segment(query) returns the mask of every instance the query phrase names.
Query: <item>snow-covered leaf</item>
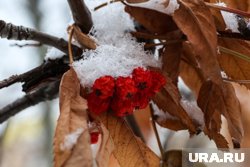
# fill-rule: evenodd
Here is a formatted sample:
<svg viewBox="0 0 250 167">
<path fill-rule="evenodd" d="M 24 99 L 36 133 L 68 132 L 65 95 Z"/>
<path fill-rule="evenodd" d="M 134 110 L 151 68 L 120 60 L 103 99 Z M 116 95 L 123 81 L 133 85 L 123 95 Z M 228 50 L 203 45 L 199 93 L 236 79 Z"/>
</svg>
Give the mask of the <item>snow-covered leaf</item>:
<svg viewBox="0 0 250 167">
<path fill-rule="evenodd" d="M 87 103 L 85 99 L 80 96 L 80 83 L 76 75 L 75 71 L 71 68 L 70 70 L 65 73 L 62 79 L 60 87 L 60 115 L 57 124 L 54 140 L 54 167 L 73 166 L 77 167 L 76 164 L 80 166 L 92 167 L 92 155 L 90 145 L 90 140 L 87 122 L 88 119 L 86 110 L 87 108 Z"/>
</svg>

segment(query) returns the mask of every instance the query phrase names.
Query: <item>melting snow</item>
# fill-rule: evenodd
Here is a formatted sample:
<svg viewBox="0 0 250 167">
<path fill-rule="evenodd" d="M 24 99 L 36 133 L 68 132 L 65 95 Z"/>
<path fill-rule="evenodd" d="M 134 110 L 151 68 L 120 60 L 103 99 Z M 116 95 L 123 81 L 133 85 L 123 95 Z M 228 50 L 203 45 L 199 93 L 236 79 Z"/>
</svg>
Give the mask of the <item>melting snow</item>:
<svg viewBox="0 0 250 167">
<path fill-rule="evenodd" d="M 50 47 L 47 51 L 45 58 L 45 60 L 52 60 L 63 57 L 63 56 L 66 54 L 61 51 L 53 47 L 51 49 Z"/>
<path fill-rule="evenodd" d="M 221 13 L 225 22 L 226 26 L 226 29 L 228 29 L 232 31 L 233 32 L 239 33 L 238 27 L 239 28 L 238 22 L 236 14 L 223 11 L 221 11 Z M 226 4 L 223 2 L 219 2 L 221 3 L 216 3 L 216 5 L 226 7 Z"/>
<path fill-rule="evenodd" d="M 77 130 L 71 133 L 66 136 L 65 135 L 64 143 L 61 143 L 60 148 L 62 151 L 65 150 L 69 150 L 73 148 L 73 147 L 76 143 L 79 137 L 83 132 L 83 128 L 78 128 Z"/>
</svg>

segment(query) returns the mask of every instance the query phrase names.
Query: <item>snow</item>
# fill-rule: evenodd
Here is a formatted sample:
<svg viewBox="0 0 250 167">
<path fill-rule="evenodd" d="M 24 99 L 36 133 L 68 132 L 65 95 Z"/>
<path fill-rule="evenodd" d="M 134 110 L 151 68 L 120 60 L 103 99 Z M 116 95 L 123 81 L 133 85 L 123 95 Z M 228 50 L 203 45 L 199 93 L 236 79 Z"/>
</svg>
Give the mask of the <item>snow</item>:
<svg viewBox="0 0 250 167">
<path fill-rule="evenodd" d="M 197 105 L 196 101 L 190 101 L 182 99 L 181 99 L 180 103 L 181 105 L 185 110 L 189 116 L 191 118 L 199 123 L 199 125 L 204 125 L 204 122 L 203 113 Z M 165 112 L 158 107 L 152 100 L 151 102 L 152 106 L 154 110 L 156 116 L 157 114 L 158 118 L 158 121 L 171 120 L 176 120 L 179 119 L 169 114 L 167 111 Z"/>
<path fill-rule="evenodd" d="M 55 59 L 63 57 L 63 56 L 66 54 L 61 51 L 53 47 L 52 47 L 48 49 L 45 57 L 45 60 L 55 60 Z"/>
<path fill-rule="evenodd" d="M 221 71 L 221 77 L 224 78 L 228 78 L 228 77 L 225 71 Z"/>
<path fill-rule="evenodd" d="M 143 44 L 136 42 L 134 38 L 129 34 L 125 32 L 132 30 L 134 30 L 134 26 L 133 21 L 128 14 L 124 12 L 124 6 L 120 3 L 114 3 L 102 8 L 95 12 L 92 11 L 92 16 L 94 23 L 94 27 L 90 33 L 97 43 L 97 47 L 96 50 L 87 50 L 83 53 L 84 59 L 74 62 L 72 66 L 75 70 L 82 85 L 86 87 L 91 87 L 95 80 L 100 77 L 105 75 L 109 75 L 114 77 L 123 76 L 129 76 L 135 67 L 141 67 L 146 68 L 147 66 L 160 67 L 160 62 L 156 60 L 152 54 L 145 52 L 143 48 Z M 102 3 L 100 0 L 90 0 L 86 2 L 92 9 Z"/>
<path fill-rule="evenodd" d="M 73 147 L 76 143 L 79 137 L 83 132 L 83 128 L 78 128 L 77 130 L 71 133 L 66 136 L 65 135 L 64 143 L 61 143 L 60 148 L 62 151 L 67 150 L 69 150 L 73 148 Z"/>
<path fill-rule="evenodd" d="M 167 112 L 165 112 L 157 106 L 158 105 L 153 102 L 153 101 L 149 102 L 152 104 L 152 109 L 153 107 L 154 113 L 154 114 L 159 117 L 157 117 L 158 121 L 160 121 L 160 122 L 168 119 L 175 120 L 177 120 L 177 118 L 171 115 Z"/>
<path fill-rule="evenodd" d="M 134 6 L 146 8 L 158 11 L 169 15 L 173 15 L 176 10 L 179 9 L 180 5 L 178 4 L 177 0 L 169 0 L 169 2 L 168 4 L 168 0 L 149 0 L 149 1 L 133 5 L 134 4 L 129 4 L 132 6 Z"/>
<path fill-rule="evenodd" d="M 228 29 L 232 31 L 232 32 L 239 33 L 238 27 L 239 29 L 239 27 L 237 19 L 237 15 L 236 14 L 223 11 L 221 11 L 221 13 L 225 22 L 226 26 L 226 30 L 228 30 Z M 223 2 L 218 2 L 220 3 L 216 3 L 216 5 L 226 7 L 227 5 Z"/>
</svg>

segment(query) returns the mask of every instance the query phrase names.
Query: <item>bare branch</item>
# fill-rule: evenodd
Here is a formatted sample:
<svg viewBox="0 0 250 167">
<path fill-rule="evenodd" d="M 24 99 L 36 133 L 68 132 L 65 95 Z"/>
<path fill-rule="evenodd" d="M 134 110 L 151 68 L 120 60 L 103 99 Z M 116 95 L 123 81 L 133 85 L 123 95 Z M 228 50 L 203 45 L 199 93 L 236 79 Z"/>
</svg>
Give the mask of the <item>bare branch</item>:
<svg viewBox="0 0 250 167">
<path fill-rule="evenodd" d="M 18 82 L 24 82 L 23 87 L 23 91 L 27 92 L 28 91 L 33 88 L 37 85 L 42 82 L 51 80 L 51 78 L 54 78 L 61 77 L 63 73 L 67 71 L 69 69 L 68 62 L 68 57 L 66 56 L 60 59 L 52 60 L 50 60 L 45 62 L 41 65 L 31 70 L 20 75 L 14 75 L 9 78 L 2 81 L 0 81 L 0 89 L 11 85 Z"/>
<path fill-rule="evenodd" d="M 68 42 L 66 41 L 62 38 L 58 38 L 48 34 L 41 32 L 37 31 L 33 29 L 21 26 L 17 26 L 10 23 L 6 23 L 5 21 L 1 20 L 0 21 L 0 37 L 2 38 L 6 38 L 10 40 L 31 40 L 39 42 L 46 45 L 52 46 L 58 49 L 67 54 L 68 54 Z M 78 54 L 82 53 L 82 49 L 74 45 L 75 46 L 72 46 L 74 54 Z"/>
<path fill-rule="evenodd" d="M 93 25 L 93 23 L 90 11 L 89 10 L 84 2 L 84 0 L 68 0 L 68 3 L 72 12 L 73 18 L 77 26 L 79 26 L 83 33 L 84 33 L 88 34 L 91 29 Z"/>
<path fill-rule="evenodd" d="M 33 91 L 27 94 L 26 95 L 1 109 L 0 110 L 0 123 L 2 123 L 11 117 L 23 110 L 29 107 L 37 104 L 43 101 L 55 99 L 53 98 L 57 97 L 58 91 L 59 89 L 60 79 L 58 79 L 46 85 L 42 85 L 40 88 Z"/>
</svg>

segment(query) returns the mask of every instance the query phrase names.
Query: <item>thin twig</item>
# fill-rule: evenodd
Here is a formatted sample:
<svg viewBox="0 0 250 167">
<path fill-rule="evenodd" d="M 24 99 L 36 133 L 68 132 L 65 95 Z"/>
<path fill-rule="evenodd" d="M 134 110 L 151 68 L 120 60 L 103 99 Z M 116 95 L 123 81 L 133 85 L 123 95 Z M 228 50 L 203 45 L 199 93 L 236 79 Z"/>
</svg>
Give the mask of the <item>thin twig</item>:
<svg viewBox="0 0 250 167">
<path fill-rule="evenodd" d="M 103 7 L 108 6 L 106 5 L 111 4 L 117 2 L 124 2 L 121 0 L 111 0 L 111 1 L 103 3 L 98 6 L 94 8 L 94 11 L 96 11 Z"/>
<path fill-rule="evenodd" d="M 156 126 L 154 119 L 154 110 L 151 103 L 150 102 L 150 106 L 151 120 L 153 129 L 157 140 L 158 145 L 161 155 L 161 157 L 164 157 L 164 150 L 162 146 L 158 132 Z"/>
<path fill-rule="evenodd" d="M 248 18 L 250 17 L 250 13 L 249 13 L 239 10 L 228 7 L 219 6 L 211 3 L 205 2 L 205 4 L 209 7 L 222 11 L 224 11 L 240 15 L 244 17 L 248 17 Z"/>
<path fill-rule="evenodd" d="M 25 40 L 31 40 L 39 42 L 39 43 L 47 45 L 52 46 L 60 50 L 66 54 L 68 54 L 68 42 L 66 41 L 62 38 L 58 38 L 54 36 L 41 32 L 37 31 L 33 29 L 21 26 L 17 26 L 10 23 L 8 23 L 4 22 L 6 21 L 0 20 L 0 37 L 2 38 L 6 38 L 9 40 L 20 40 L 18 41 Z M 82 49 L 74 45 L 73 47 L 73 51 L 77 54 L 81 54 L 82 53 Z"/>
<path fill-rule="evenodd" d="M 0 110 L 0 123 L 2 123 L 8 119 L 12 116 L 29 107 L 37 104 L 43 101 L 50 100 L 51 100 L 57 97 L 58 92 L 59 88 L 60 80 L 59 78 L 58 80 L 42 86 L 38 89 L 26 94 L 26 95 L 1 109 Z"/>
<path fill-rule="evenodd" d="M 233 50 L 220 46 L 219 45 L 219 49 L 220 51 L 231 55 L 242 59 L 243 60 L 250 62 L 250 57 L 248 56 Z"/>
<path fill-rule="evenodd" d="M 229 82 L 233 82 L 241 84 L 250 84 L 250 80 L 236 80 L 228 78 L 222 78 L 224 81 Z"/>
</svg>

